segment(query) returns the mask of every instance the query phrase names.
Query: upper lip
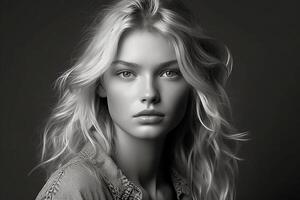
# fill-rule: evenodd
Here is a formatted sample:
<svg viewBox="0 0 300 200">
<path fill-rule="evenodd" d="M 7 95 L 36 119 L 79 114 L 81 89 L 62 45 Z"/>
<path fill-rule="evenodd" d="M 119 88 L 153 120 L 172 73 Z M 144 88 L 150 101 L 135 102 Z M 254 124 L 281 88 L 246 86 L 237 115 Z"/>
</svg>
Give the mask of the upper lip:
<svg viewBox="0 0 300 200">
<path fill-rule="evenodd" d="M 134 117 L 145 116 L 154 116 L 152 115 L 159 116 L 164 116 L 164 114 L 160 112 L 153 110 L 144 110 L 134 115 Z"/>
</svg>

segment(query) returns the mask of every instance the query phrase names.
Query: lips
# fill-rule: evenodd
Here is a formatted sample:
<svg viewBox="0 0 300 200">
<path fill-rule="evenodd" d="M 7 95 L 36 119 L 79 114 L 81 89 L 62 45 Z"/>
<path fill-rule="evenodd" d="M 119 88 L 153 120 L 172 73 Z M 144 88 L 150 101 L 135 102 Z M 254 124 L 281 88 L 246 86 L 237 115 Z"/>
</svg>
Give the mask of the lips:
<svg viewBox="0 0 300 200">
<path fill-rule="evenodd" d="M 153 116 L 163 117 L 164 115 L 163 113 L 153 110 L 144 110 L 134 115 L 134 117 L 140 117 L 144 116 L 145 117 L 150 116 L 148 117 Z"/>
</svg>

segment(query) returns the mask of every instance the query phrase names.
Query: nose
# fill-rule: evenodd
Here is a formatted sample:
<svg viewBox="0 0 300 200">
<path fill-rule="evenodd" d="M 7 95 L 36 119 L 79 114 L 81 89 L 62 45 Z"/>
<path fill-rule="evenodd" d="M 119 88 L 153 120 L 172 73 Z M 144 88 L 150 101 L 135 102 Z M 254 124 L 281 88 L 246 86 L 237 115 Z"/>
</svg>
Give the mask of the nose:
<svg viewBox="0 0 300 200">
<path fill-rule="evenodd" d="M 147 104 L 147 108 L 148 107 L 152 104 L 155 104 L 159 102 L 160 100 L 160 96 L 159 91 L 156 84 L 155 80 L 152 79 L 154 78 L 149 77 L 147 78 L 146 78 L 143 85 L 145 86 L 142 89 L 141 101 L 143 104 Z"/>
</svg>

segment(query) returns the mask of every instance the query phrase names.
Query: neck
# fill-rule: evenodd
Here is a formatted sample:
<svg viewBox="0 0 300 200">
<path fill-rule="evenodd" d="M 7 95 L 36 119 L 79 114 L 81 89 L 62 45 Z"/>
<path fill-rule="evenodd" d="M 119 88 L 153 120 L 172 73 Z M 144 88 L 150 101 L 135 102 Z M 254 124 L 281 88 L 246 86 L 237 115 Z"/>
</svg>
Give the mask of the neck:
<svg viewBox="0 0 300 200">
<path fill-rule="evenodd" d="M 167 135 L 170 137 L 162 137 L 155 139 L 145 139 L 137 138 L 125 132 L 119 128 L 115 126 L 114 151 L 112 154 L 113 159 L 117 165 L 128 178 L 131 181 L 142 189 L 143 194 L 147 193 L 154 199 L 159 196 L 163 196 L 162 200 L 163 199 L 172 199 L 172 195 L 174 195 L 171 185 L 171 180 L 169 180 L 167 169 L 171 164 L 165 159 L 169 159 L 169 153 L 164 148 L 165 144 L 169 146 L 170 139 L 177 138 L 178 133 L 183 133 L 185 129 L 184 125 L 181 125 Z"/>
<path fill-rule="evenodd" d="M 156 188 L 157 179 L 162 174 L 161 159 L 163 148 L 164 143 L 164 139 L 142 139 L 134 137 L 120 130 L 116 130 L 115 147 L 115 153 L 113 157 L 115 161 L 120 168 L 129 179 L 138 185 L 142 186 L 144 188 Z"/>
</svg>

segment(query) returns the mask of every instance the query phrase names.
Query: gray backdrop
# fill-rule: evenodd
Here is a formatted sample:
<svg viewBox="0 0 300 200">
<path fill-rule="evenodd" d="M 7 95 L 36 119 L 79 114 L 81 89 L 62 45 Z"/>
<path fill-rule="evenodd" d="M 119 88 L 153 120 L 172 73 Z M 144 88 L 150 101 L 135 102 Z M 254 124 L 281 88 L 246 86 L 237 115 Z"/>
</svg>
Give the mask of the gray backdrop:
<svg viewBox="0 0 300 200">
<path fill-rule="evenodd" d="M 193 8 L 203 26 L 212 35 L 225 42 L 232 51 L 234 58 L 234 66 L 232 75 L 227 88 L 232 103 L 235 122 L 240 131 L 250 131 L 250 141 L 244 143 L 240 151 L 240 156 L 244 158 L 240 163 L 240 172 L 238 181 L 237 200 L 299 199 L 300 176 L 298 171 L 299 163 L 299 105 L 299 61 L 300 39 L 298 6 L 295 1 L 265 1 L 255 0 L 249 1 L 227 0 L 194 0 L 188 2 L 189 7 Z M 52 84 L 58 75 L 71 65 L 81 49 L 83 42 L 82 36 L 86 27 L 91 21 L 92 17 L 104 1 L 91 0 L 85 1 L 66 1 L 62 0 L 36 1 L 1 1 L 0 37 L 1 41 L 0 67 L 1 143 L 1 183 L 0 199 L 34 199 L 44 183 L 44 173 L 38 170 L 28 177 L 27 173 L 38 163 L 38 156 L 37 151 L 44 123 L 56 99 Z"/>
</svg>

